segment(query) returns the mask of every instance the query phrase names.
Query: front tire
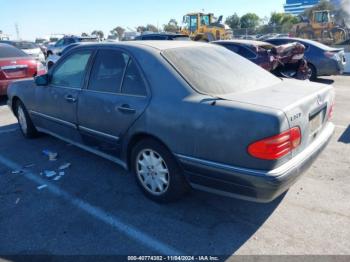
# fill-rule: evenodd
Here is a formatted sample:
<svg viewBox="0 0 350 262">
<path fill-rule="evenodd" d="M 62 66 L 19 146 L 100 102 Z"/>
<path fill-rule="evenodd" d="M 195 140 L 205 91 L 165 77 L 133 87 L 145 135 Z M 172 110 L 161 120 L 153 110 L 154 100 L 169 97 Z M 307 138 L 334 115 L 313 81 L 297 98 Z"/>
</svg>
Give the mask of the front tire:
<svg viewBox="0 0 350 262">
<path fill-rule="evenodd" d="M 136 178 L 137 183 L 145 195 L 152 200 L 157 202 L 164 203 L 175 201 L 182 197 L 190 188 L 175 158 L 164 145 L 153 139 L 145 139 L 140 142 L 133 148 L 131 156 L 131 168 Z"/>
<path fill-rule="evenodd" d="M 28 113 L 24 105 L 21 101 L 17 101 L 16 106 L 16 111 L 15 111 L 21 131 L 23 135 L 27 138 L 32 138 L 36 137 L 38 133 L 32 122 Z"/>
</svg>

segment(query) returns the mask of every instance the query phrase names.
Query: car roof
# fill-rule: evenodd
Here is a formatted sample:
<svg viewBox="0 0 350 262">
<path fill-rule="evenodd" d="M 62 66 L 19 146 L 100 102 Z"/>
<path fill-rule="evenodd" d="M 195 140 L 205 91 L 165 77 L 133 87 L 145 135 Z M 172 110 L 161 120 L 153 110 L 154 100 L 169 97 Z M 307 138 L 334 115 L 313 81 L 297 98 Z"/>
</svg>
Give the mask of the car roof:
<svg viewBox="0 0 350 262">
<path fill-rule="evenodd" d="M 178 36 L 189 37 L 189 36 L 184 34 L 180 34 L 168 32 L 163 32 L 165 33 L 156 33 L 146 34 L 140 35 L 141 37 L 146 36 Z"/>
<path fill-rule="evenodd" d="M 83 45 L 86 46 L 122 46 L 139 47 L 137 48 L 143 49 L 152 48 L 157 50 L 162 51 L 169 49 L 179 48 L 190 47 L 196 47 L 211 46 L 207 43 L 198 42 L 192 41 L 173 41 L 169 40 L 159 41 L 150 40 L 150 41 L 146 40 L 143 40 L 139 41 L 129 41 L 119 42 L 113 43 L 115 42 L 95 43 L 90 43 Z"/>
<path fill-rule="evenodd" d="M 214 41 L 214 43 L 231 43 L 236 44 L 251 45 L 256 46 L 271 45 L 271 44 L 266 42 L 254 40 L 237 39 L 232 39 L 234 40 L 224 40 Z"/>
</svg>

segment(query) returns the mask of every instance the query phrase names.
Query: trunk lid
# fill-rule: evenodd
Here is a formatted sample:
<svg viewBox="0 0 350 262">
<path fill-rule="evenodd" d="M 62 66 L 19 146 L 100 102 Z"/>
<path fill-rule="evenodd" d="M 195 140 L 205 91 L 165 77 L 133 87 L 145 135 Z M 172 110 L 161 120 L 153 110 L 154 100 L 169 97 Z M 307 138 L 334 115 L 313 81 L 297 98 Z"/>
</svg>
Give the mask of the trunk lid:
<svg viewBox="0 0 350 262">
<path fill-rule="evenodd" d="M 220 95 L 220 98 L 237 102 L 250 104 L 254 105 L 283 111 L 288 121 L 290 129 L 291 128 L 299 126 L 302 134 L 302 142 L 300 146 L 294 150 L 293 155 L 297 154 L 315 140 L 315 139 L 323 129 L 328 119 L 330 109 L 334 102 L 334 92 L 332 86 L 304 81 L 285 79 L 279 84 L 261 89 L 246 92 L 223 95 Z"/>
<path fill-rule="evenodd" d="M 0 79 L 6 80 L 10 80 L 23 78 L 27 78 L 35 76 L 37 72 L 37 63 L 34 59 L 30 59 L 26 58 L 12 58 L 0 59 Z"/>
</svg>

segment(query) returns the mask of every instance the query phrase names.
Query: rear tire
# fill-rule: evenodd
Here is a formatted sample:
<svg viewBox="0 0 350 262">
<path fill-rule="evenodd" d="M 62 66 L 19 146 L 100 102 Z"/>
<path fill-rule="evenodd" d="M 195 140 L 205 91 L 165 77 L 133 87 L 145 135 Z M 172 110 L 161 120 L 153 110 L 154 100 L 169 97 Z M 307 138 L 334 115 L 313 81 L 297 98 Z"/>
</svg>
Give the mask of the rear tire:
<svg viewBox="0 0 350 262">
<path fill-rule="evenodd" d="M 27 138 L 33 138 L 37 136 L 39 134 L 38 133 L 30 118 L 29 114 L 24 105 L 21 101 L 17 101 L 16 103 L 15 110 L 16 117 L 17 117 L 21 132 Z"/>
<path fill-rule="evenodd" d="M 131 169 L 136 179 L 138 185 L 146 196 L 147 197 L 152 200 L 161 203 L 166 203 L 178 200 L 188 192 L 190 187 L 184 176 L 182 171 L 175 158 L 166 147 L 156 140 L 149 138 L 143 140 L 136 144 L 132 150 L 131 157 Z"/>
<path fill-rule="evenodd" d="M 307 78 L 311 81 L 313 81 L 317 80 L 317 71 L 314 65 L 313 65 L 309 63 L 308 64 L 308 74 Z"/>
</svg>

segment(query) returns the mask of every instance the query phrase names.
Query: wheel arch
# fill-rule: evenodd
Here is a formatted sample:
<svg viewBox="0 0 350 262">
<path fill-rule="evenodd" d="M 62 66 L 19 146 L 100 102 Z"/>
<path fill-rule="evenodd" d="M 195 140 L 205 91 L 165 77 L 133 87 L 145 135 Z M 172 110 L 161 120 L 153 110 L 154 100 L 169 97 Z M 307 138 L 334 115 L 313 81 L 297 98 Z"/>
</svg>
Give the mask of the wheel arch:
<svg viewBox="0 0 350 262">
<path fill-rule="evenodd" d="M 132 149 L 141 141 L 147 139 L 152 139 L 158 142 L 164 146 L 174 157 L 178 164 L 179 164 L 178 160 L 171 150 L 170 149 L 165 142 L 164 142 L 158 137 L 152 134 L 150 134 L 146 132 L 139 132 L 134 134 L 129 138 L 126 148 L 125 157 L 127 169 L 130 170 L 131 164 L 131 157 Z"/>
</svg>

